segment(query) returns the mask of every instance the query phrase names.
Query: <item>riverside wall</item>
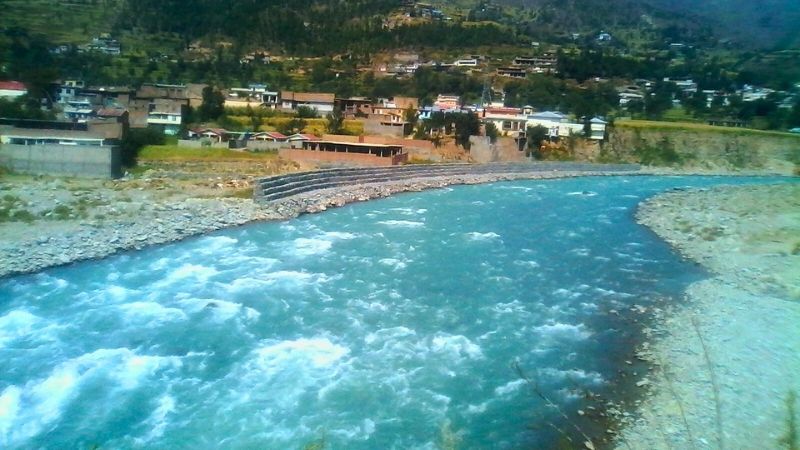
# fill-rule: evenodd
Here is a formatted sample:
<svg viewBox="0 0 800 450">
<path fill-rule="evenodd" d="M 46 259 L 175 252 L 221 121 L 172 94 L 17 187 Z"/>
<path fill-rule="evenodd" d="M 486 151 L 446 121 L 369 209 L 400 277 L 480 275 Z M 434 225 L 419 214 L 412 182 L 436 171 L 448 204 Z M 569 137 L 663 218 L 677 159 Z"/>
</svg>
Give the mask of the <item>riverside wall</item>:
<svg viewBox="0 0 800 450">
<path fill-rule="evenodd" d="M 105 146 L 59 145 L 55 144 L 45 145 L 25 145 L 3 144 L 0 148 L 0 166 L 4 166 L 14 172 L 33 174 L 64 175 L 80 177 L 103 178 L 115 178 L 120 176 L 122 171 L 121 152 L 119 147 Z"/>
</svg>

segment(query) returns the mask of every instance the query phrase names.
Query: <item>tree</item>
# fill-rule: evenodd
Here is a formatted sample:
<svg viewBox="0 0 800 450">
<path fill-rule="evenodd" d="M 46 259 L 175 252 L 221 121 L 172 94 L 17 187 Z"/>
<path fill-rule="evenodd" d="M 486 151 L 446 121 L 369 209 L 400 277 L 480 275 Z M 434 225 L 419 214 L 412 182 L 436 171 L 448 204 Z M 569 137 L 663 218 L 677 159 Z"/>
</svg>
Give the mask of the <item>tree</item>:
<svg viewBox="0 0 800 450">
<path fill-rule="evenodd" d="M 531 156 L 538 157 L 540 153 L 539 150 L 543 141 L 547 139 L 548 133 L 548 129 L 540 125 L 532 127 L 528 127 L 526 131 L 527 145 L 527 150 L 526 155 Z"/>
<path fill-rule="evenodd" d="M 163 133 L 151 128 L 145 128 L 139 129 L 135 128 L 131 128 L 122 139 L 120 145 L 122 164 L 127 167 L 132 167 L 136 165 L 136 159 L 140 150 L 146 146 L 151 145 L 163 145 L 165 142 L 165 137 Z"/>
<path fill-rule="evenodd" d="M 499 135 L 499 131 L 493 122 L 487 122 L 485 125 L 485 135 L 489 138 L 491 143 L 495 143 L 496 142 Z"/>
<path fill-rule="evenodd" d="M 201 121 L 209 121 L 216 120 L 224 114 L 224 107 L 225 99 L 221 91 L 210 86 L 206 86 L 202 92 L 202 103 L 198 110 L 198 115 Z"/>
<path fill-rule="evenodd" d="M 344 127 L 344 117 L 342 111 L 338 108 L 334 108 L 334 110 L 326 116 L 327 121 L 326 126 L 328 133 L 333 134 L 342 134 Z"/>
<path fill-rule="evenodd" d="M 672 100 L 673 94 L 676 89 L 675 84 L 670 82 L 657 82 L 653 90 L 649 95 L 645 96 L 644 109 L 648 118 L 658 118 L 666 111 L 672 107 Z"/>
<path fill-rule="evenodd" d="M 418 121 L 418 117 L 417 110 L 410 106 L 403 112 L 403 117 L 404 121 L 408 124 L 408 129 L 411 133 L 416 127 Z"/>
<path fill-rule="evenodd" d="M 302 132 L 306 125 L 306 121 L 300 118 L 293 118 L 279 127 L 280 128 L 280 132 L 286 135 L 290 135 Z"/>
<path fill-rule="evenodd" d="M 318 111 L 314 108 L 302 105 L 297 107 L 296 113 L 296 117 L 301 118 L 318 118 Z"/>
<path fill-rule="evenodd" d="M 464 149 L 469 150 L 471 146 L 469 138 L 472 136 L 479 135 L 480 131 L 480 121 L 475 113 L 469 112 L 471 113 L 449 113 L 445 116 L 448 116 L 445 125 L 447 131 L 448 123 L 454 125 L 455 142 L 457 145 L 461 145 Z"/>
</svg>

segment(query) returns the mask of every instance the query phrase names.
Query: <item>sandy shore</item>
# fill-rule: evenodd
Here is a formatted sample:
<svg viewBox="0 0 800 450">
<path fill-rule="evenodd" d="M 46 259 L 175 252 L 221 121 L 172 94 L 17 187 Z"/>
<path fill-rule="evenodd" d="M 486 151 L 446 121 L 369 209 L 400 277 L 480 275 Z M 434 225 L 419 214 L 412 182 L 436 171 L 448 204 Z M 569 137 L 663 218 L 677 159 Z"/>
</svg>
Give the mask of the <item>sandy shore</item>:
<svg viewBox="0 0 800 450">
<path fill-rule="evenodd" d="M 0 221 L 0 277 L 39 271 L 46 268 L 84 260 L 102 258 L 118 252 L 171 242 L 221 229 L 257 221 L 289 219 L 305 213 L 314 213 L 353 202 L 389 196 L 396 193 L 437 188 L 455 184 L 472 184 L 519 179 L 559 178 L 587 175 L 583 173 L 559 172 L 527 172 L 516 174 L 496 174 L 464 175 L 414 179 L 320 190 L 264 205 L 241 195 L 251 196 L 252 187 L 235 186 L 226 193 L 207 189 L 198 192 L 196 184 L 190 189 L 181 189 L 175 182 L 161 178 L 109 181 L 26 177 L 0 181 L 0 206 L 11 206 L 11 211 L 27 211 L 35 218 L 31 221 Z M 636 172 L 622 175 L 643 174 Z"/>
<path fill-rule="evenodd" d="M 617 448 L 652 449 L 689 449 L 694 448 L 761 449 L 782 448 L 781 440 L 787 433 L 787 396 L 791 389 L 800 393 L 800 184 L 785 185 L 725 187 L 662 194 L 641 205 L 637 217 L 639 222 L 651 228 L 686 257 L 710 269 L 713 277 L 689 286 L 686 304 L 670 312 L 652 331 L 653 340 L 640 348 L 639 355 L 653 365 L 645 399 L 641 402 L 638 413 L 624 424 Z"/>
</svg>

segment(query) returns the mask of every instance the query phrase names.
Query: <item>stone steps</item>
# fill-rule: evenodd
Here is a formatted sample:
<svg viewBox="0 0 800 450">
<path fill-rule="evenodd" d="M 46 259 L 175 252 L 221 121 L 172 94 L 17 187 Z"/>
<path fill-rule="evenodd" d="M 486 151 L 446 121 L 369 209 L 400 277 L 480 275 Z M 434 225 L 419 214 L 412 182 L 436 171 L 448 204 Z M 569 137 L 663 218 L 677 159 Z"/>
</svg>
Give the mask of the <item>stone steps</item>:
<svg viewBox="0 0 800 450">
<path fill-rule="evenodd" d="M 600 164 L 553 162 L 539 162 L 535 163 L 462 164 L 442 164 L 330 169 L 282 175 L 259 179 L 254 188 L 254 199 L 263 202 L 270 202 L 313 191 L 337 187 L 407 180 L 417 178 L 428 178 L 448 176 L 495 174 L 510 174 L 559 171 L 595 173 L 618 172 L 630 172 L 639 170 L 640 166 L 629 164 Z"/>
</svg>

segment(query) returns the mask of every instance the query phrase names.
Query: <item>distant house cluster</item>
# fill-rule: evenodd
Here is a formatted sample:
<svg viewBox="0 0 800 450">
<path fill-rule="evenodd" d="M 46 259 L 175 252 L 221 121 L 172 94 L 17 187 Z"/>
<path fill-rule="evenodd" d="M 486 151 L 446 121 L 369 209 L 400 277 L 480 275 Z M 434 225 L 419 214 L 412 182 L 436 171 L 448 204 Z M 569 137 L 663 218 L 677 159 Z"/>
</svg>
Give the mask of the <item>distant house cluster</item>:
<svg viewBox="0 0 800 450">
<path fill-rule="evenodd" d="M 202 90 L 207 85 L 199 84 L 176 85 L 164 84 L 145 84 L 137 89 L 126 87 L 102 86 L 87 86 L 80 80 L 66 80 L 59 85 L 57 100 L 62 109 L 61 118 L 70 122 L 83 123 L 95 118 L 115 118 L 120 121 L 124 119 L 133 128 L 155 128 L 167 135 L 177 135 L 182 128 L 185 115 L 189 107 L 199 107 L 202 103 Z"/>
</svg>

